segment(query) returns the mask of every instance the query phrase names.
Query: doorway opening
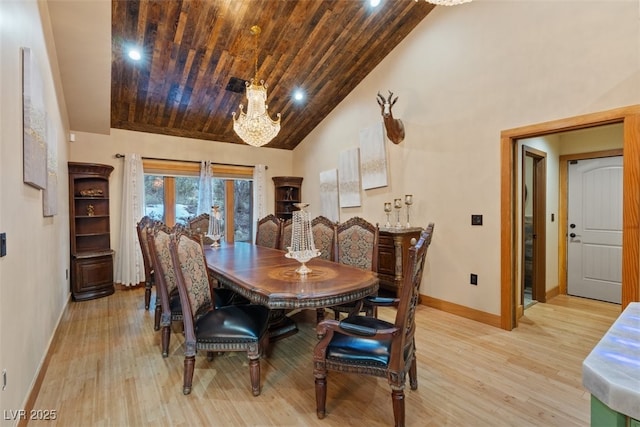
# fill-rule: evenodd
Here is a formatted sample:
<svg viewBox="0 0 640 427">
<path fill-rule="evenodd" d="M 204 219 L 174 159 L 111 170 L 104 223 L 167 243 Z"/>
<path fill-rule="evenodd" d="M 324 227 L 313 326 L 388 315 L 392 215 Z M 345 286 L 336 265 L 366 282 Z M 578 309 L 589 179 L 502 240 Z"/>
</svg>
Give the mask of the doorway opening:
<svg viewBox="0 0 640 427">
<path fill-rule="evenodd" d="M 546 210 L 547 184 L 546 173 L 547 153 L 523 144 L 522 148 L 521 183 L 521 198 L 520 218 L 521 230 L 520 234 L 522 243 L 521 252 L 521 277 L 519 291 L 520 296 L 518 310 L 524 310 L 536 302 L 546 302 Z"/>
<path fill-rule="evenodd" d="M 607 124 L 623 123 L 624 170 L 623 175 L 623 245 L 622 254 L 623 262 L 621 296 L 621 310 L 629 303 L 640 299 L 640 111 L 640 105 L 636 105 L 508 130 L 501 132 L 501 311 L 500 316 L 502 329 L 510 330 L 517 326 L 517 307 L 518 285 L 521 277 L 518 273 L 519 257 L 518 258 L 520 232 L 517 227 L 519 223 L 517 199 L 520 193 L 516 172 L 518 140 L 564 132 L 595 127 Z M 560 242 L 565 236 L 559 236 Z"/>
</svg>

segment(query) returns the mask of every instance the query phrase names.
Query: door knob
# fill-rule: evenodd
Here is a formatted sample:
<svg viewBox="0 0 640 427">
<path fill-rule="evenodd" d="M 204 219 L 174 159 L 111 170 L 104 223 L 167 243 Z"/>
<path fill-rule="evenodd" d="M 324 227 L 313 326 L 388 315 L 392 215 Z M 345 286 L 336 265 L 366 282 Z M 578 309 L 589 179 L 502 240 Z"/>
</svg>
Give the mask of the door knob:
<svg viewBox="0 0 640 427">
<path fill-rule="evenodd" d="M 575 238 L 576 236 L 576 234 L 574 233 L 570 233 L 570 235 L 568 235 L 572 238 Z"/>
<path fill-rule="evenodd" d="M 577 226 L 576 225 L 572 223 L 571 225 L 570 223 L 570 228 L 573 229 Z"/>
</svg>

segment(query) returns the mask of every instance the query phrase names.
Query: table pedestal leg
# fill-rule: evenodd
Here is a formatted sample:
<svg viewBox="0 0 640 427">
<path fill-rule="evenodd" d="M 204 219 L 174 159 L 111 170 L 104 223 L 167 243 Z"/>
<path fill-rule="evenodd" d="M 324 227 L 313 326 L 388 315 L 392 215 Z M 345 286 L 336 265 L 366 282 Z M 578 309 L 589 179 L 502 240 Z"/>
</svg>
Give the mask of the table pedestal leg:
<svg viewBox="0 0 640 427">
<path fill-rule="evenodd" d="M 295 321 L 285 315 L 285 311 L 281 309 L 273 309 L 270 311 L 269 324 L 269 335 L 270 343 L 292 335 L 298 332 L 298 329 Z"/>
</svg>

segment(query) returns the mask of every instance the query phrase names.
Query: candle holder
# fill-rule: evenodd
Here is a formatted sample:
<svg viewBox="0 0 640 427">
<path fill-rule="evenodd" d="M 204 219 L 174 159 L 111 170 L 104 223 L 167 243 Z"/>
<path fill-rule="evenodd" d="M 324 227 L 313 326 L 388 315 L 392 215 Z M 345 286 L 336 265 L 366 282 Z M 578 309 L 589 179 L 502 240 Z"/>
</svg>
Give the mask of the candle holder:
<svg viewBox="0 0 640 427">
<path fill-rule="evenodd" d="M 386 214 L 386 218 L 387 218 L 385 226 L 386 228 L 390 228 L 391 227 L 390 218 L 390 214 L 392 211 L 392 206 L 391 202 L 385 202 L 384 205 L 384 211 Z"/>
<path fill-rule="evenodd" d="M 219 207 L 220 206 L 216 205 L 211 207 L 211 213 L 209 217 L 209 222 L 208 227 L 207 236 L 212 239 L 213 243 L 211 245 L 212 248 L 220 247 L 220 240 L 222 236 L 222 230 L 220 216 Z"/>
<path fill-rule="evenodd" d="M 410 225 L 410 207 L 413 203 L 411 194 L 407 194 L 406 196 L 405 194 L 405 203 L 407 207 L 406 216 L 407 214 L 407 220 L 406 227 L 408 228 L 412 227 Z"/>
<path fill-rule="evenodd" d="M 400 198 L 396 198 L 398 199 L 394 199 L 394 207 L 396 210 L 396 228 L 402 228 L 402 224 L 400 222 L 400 211 L 402 207 L 402 202 Z"/>
<path fill-rule="evenodd" d="M 296 203 L 293 205 L 299 209 L 293 212 L 292 217 L 292 235 L 291 246 L 287 248 L 289 251 L 284 256 L 296 260 L 302 264 L 295 272 L 301 275 L 305 275 L 313 271 L 305 265 L 311 259 L 320 255 L 320 251 L 316 249 L 314 242 L 310 216 L 308 212 L 304 210 L 308 205 L 308 203 Z"/>
</svg>

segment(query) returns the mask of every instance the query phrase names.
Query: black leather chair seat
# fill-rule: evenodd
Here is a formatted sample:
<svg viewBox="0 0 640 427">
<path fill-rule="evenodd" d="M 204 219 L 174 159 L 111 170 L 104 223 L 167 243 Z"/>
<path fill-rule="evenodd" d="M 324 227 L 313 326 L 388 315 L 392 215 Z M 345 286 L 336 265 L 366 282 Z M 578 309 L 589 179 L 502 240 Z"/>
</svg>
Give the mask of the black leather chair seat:
<svg viewBox="0 0 640 427">
<path fill-rule="evenodd" d="M 221 342 L 227 343 L 231 341 L 244 342 L 258 341 L 263 337 L 267 330 L 268 326 L 269 310 L 267 307 L 256 305 L 236 305 L 222 307 L 208 312 L 201 317 L 196 321 L 195 330 L 197 341 L 204 343 L 208 342 L 212 343 Z"/>
<path fill-rule="evenodd" d="M 371 339 L 366 336 L 353 337 L 335 332 L 331 341 L 327 348 L 326 358 L 329 360 L 338 360 L 359 365 L 378 366 L 385 366 L 389 363 L 391 339 L 380 340 L 378 339 Z M 341 325 L 375 329 L 385 329 L 395 327 L 391 323 L 372 317 L 356 316 L 342 320 Z"/>
</svg>

